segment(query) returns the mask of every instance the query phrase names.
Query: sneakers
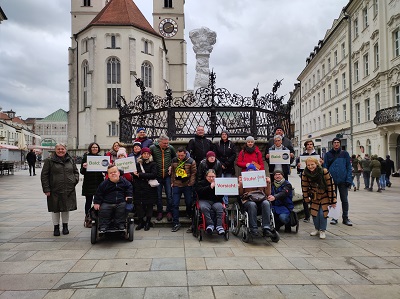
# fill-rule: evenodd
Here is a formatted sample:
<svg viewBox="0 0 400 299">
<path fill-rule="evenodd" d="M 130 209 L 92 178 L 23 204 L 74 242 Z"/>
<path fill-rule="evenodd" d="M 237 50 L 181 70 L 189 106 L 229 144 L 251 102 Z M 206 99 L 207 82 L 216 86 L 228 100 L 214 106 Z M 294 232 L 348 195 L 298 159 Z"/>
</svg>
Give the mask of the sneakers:
<svg viewBox="0 0 400 299">
<path fill-rule="evenodd" d="M 344 220 L 343 218 L 343 224 L 347 225 L 348 226 L 352 226 L 353 225 L 350 219 L 349 218 L 345 218 Z"/>
<path fill-rule="evenodd" d="M 161 221 L 163 218 L 163 214 L 164 213 L 160 212 L 158 213 L 157 214 L 156 220 L 158 221 Z"/>
<path fill-rule="evenodd" d="M 382 191 L 381 192 L 382 188 L 381 190 L 380 188 L 376 191 L 381 193 Z"/>
<path fill-rule="evenodd" d="M 254 236 L 255 237 L 259 237 L 260 236 L 258 230 L 259 229 L 250 229 L 250 235 Z"/>
<path fill-rule="evenodd" d="M 172 215 L 171 211 L 170 213 L 169 211 L 166 216 L 168 222 L 171 222 L 173 218 Z"/>
<path fill-rule="evenodd" d="M 338 222 L 338 220 L 333 218 L 332 219 L 330 222 L 331 225 L 336 225 Z"/>
<path fill-rule="evenodd" d="M 179 224 L 174 224 L 171 230 L 172 232 L 176 232 L 180 229 L 181 225 L 182 224 L 177 223 Z"/>
<path fill-rule="evenodd" d="M 315 230 L 311 232 L 310 235 L 311 236 L 315 236 L 319 234 L 321 232 L 319 230 Z"/>
<path fill-rule="evenodd" d="M 218 233 L 218 235 L 224 235 L 225 233 L 225 231 L 223 227 L 221 226 L 217 226 L 216 229 Z"/>
<path fill-rule="evenodd" d="M 356 189 L 358 188 L 354 187 L 354 192 L 358 190 Z"/>
<path fill-rule="evenodd" d="M 321 239 L 325 239 L 326 237 L 325 231 L 321 230 L 319 233 L 319 238 Z"/>
<path fill-rule="evenodd" d="M 304 217 L 303 222 L 308 223 L 310 222 L 310 218 L 305 218 Z"/>
<path fill-rule="evenodd" d="M 206 229 L 206 232 L 211 235 L 213 233 L 214 227 L 213 225 L 208 225 Z"/>
<path fill-rule="evenodd" d="M 273 234 L 270 228 L 263 228 L 263 236 L 265 237 L 269 237 L 273 236 Z"/>
</svg>

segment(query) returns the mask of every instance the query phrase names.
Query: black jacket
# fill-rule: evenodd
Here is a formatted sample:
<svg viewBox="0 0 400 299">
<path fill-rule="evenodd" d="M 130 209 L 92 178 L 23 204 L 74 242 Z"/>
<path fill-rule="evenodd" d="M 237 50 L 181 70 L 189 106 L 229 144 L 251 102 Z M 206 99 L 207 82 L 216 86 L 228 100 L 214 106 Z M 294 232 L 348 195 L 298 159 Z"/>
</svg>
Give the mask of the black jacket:
<svg viewBox="0 0 400 299">
<path fill-rule="evenodd" d="M 289 152 L 295 154 L 295 152 L 291 140 L 285 136 L 282 139 L 282 145 L 291 151 Z M 264 156 L 267 156 L 265 155 L 269 154 L 269 150 L 274 144 L 274 140 L 272 137 L 268 142 L 268 144 L 265 149 L 265 152 Z"/>
<path fill-rule="evenodd" d="M 96 192 L 94 199 L 94 204 L 103 204 L 101 203 L 117 204 L 125 201 L 125 197 L 133 197 L 133 191 L 132 184 L 127 180 L 121 176 L 119 181 L 116 183 L 114 183 L 108 179 L 102 182 L 99 186 Z"/>
<path fill-rule="evenodd" d="M 234 177 L 235 173 L 235 168 L 234 168 L 236 156 L 236 149 L 235 144 L 228 140 L 225 142 L 221 140 L 214 146 L 214 147 L 217 159 L 218 159 L 225 168 L 226 169 L 222 169 L 222 173 L 226 174 L 227 173 L 231 173 Z"/>
<path fill-rule="evenodd" d="M 201 180 L 203 181 L 199 182 L 196 188 L 197 193 L 198 195 L 198 199 L 201 200 L 209 200 L 215 202 L 222 202 L 223 195 L 215 195 L 215 187 L 213 190 L 211 187 L 211 183 L 206 180 Z"/>
<path fill-rule="evenodd" d="M 190 157 L 194 159 L 196 163 L 197 167 L 202 160 L 202 159 L 206 158 L 206 155 L 208 151 L 212 151 L 213 149 L 212 142 L 204 136 L 200 136 L 196 135 L 195 138 L 191 139 L 188 144 L 186 148 L 190 155 Z"/>
</svg>

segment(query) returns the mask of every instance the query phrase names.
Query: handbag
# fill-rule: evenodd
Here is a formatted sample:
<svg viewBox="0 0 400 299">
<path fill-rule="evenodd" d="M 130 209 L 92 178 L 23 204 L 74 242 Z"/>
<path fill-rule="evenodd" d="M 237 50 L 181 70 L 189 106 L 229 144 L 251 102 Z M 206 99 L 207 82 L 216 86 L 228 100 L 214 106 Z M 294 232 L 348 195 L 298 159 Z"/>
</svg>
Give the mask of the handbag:
<svg viewBox="0 0 400 299">
<path fill-rule="evenodd" d="M 157 179 L 148 179 L 148 183 L 151 187 L 155 187 L 159 186 L 159 183 Z M 141 163 L 140 162 L 140 166 L 143 173 L 145 173 L 144 169 Z"/>
<path fill-rule="evenodd" d="M 297 213 L 292 210 L 290 212 L 290 225 L 291 227 L 296 226 L 297 226 L 298 222 L 298 218 Z"/>
<path fill-rule="evenodd" d="M 357 164 L 358 172 L 361 172 L 359 173 L 363 172 L 363 168 L 361 166 L 359 161 Z"/>
<path fill-rule="evenodd" d="M 267 199 L 266 195 L 265 194 L 262 190 L 254 190 L 256 191 L 251 191 L 244 194 L 243 196 L 243 200 L 254 201 L 252 202 L 258 203 L 263 201 Z"/>
</svg>

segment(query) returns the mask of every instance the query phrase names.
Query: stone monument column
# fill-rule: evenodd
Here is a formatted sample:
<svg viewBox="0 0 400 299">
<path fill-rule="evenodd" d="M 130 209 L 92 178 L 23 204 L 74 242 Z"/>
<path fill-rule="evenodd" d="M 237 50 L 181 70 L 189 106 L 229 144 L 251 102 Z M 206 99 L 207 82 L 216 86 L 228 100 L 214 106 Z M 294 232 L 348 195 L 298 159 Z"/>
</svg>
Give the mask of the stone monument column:
<svg viewBox="0 0 400 299">
<path fill-rule="evenodd" d="M 202 27 L 198 29 L 195 29 L 189 32 L 189 36 L 191 40 L 193 45 L 193 49 L 196 55 L 196 74 L 194 84 L 194 94 L 198 88 L 203 87 L 207 87 L 209 82 L 209 62 L 210 54 L 213 50 L 213 46 L 216 42 L 217 33 L 213 31 L 206 27 Z"/>
</svg>

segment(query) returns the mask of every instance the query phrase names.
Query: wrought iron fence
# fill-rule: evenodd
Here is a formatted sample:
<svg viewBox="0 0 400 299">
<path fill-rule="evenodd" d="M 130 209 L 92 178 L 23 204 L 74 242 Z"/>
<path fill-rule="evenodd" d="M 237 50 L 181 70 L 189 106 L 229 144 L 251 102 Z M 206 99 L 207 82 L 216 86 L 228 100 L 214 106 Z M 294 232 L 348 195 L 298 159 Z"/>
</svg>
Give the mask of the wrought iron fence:
<svg viewBox="0 0 400 299">
<path fill-rule="evenodd" d="M 198 88 L 195 93 L 188 93 L 181 97 L 172 97 L 172 91 L 167 88 L 165 97 L 154 95 L 146 90 L 141 79 L 136 79 L 136 84 L 141 90 L 141 94 L 128 104 L 122 96 L 119 107 L 120 141 L 126 143 L 131 143 L 133 135 L 137 128 L 141 127 L 145 128 L 148 137 L 155 138 L 165 133 L 173 140 L 185 138 L 192 138 L 196 128 L 199 124 L 205 127 L 206 136 L 212 139 L 224 130 L 228 131 L 231 139 L 244 138 L 250 134 L 256 139 L 270 138 L 273 134 L 276 126 L 282 126 L 289 138 L 291 137 L 290 126 L 290 110 L 293 103 L 283 104 L 283 96 L 279 97 L 276 93 L 282 80 L 274 83 L 272 92 L 260 97 L 258 87 L 254 88 L 251 96 L 247 97 L 230 93 L 226 88 L 215 88 L 216 75 L 212 72 L 209 77 L 209 87 Z"/>
<path fill-rule="evenodd" d="M 400 105 L 399 105 L 387 108 L 377 111 L 373 121 L 376 125 L 380 125 L 389 123 L 398 122 L 400 121 Z"/>
</svg>

